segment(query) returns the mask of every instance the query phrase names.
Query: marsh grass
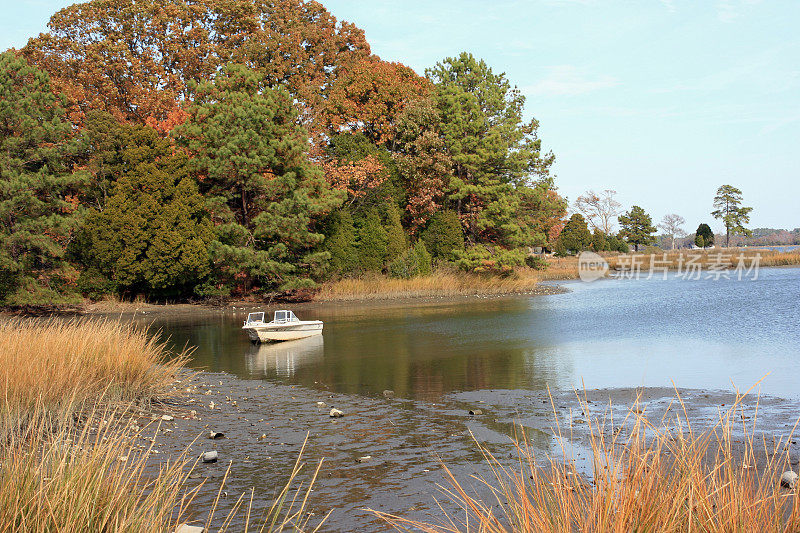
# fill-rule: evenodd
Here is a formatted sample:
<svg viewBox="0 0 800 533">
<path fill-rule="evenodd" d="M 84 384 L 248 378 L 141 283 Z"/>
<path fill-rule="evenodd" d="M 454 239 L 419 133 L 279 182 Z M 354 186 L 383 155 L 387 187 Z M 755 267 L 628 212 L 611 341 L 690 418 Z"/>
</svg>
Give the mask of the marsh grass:
<svg viewBox="0 0 800 533">
<path fill-rule="evenodd" d="M 634 407 L 618 427 L 608 417 L 589 419 L 589 440 L 593 459 L 590 473 L 581 475 L 574 459 L 563 445 L 555 455 L 538 455 L 523 437 L 515 441 L 518 460 L 513 466 L 506 466 L 485 448 L 478 445 L 492 471 L 490 479 L 477 478 L 494 496 L 485 501 L 474 494 L 445 466 L 448 486 L 443 488 L 444 495 L 461 510 L 456 513 L 447 512 L 440 505 L 440 518 L 432 522 L 423 522 L 375 511 L 371 511 L 399 530 L 431 532 L 573 532 L 687 531 L 720 532 L 748 531 L 781 532 L 797 531 L 800 527 L 800 505 L 796 490 L 782 489 L 779 479 L 782 472 L 790 469 L 788 438 L 769 443 L 755 433 L 756 415 L 749 426 L 742 415 L 741 396 L 733 406 L 720 414 L 713 428 L 694 432 L 682 403 L 675 404 L 662 419 L 653 421 Z M 564 438 L 558 426 L 555 434 Z"/>
<path fill-rule="evenodd" d="M 24 434 L 15 434 L 3 447 L 0 468 L 0 525 L 4 531 L 27 532 L 67 531 L 74 532 L 107 531 L 132 532 L 161 532 L 169 530 L 183 520 L 197 489 L 185 490 L 191 466 L 185 454 L 155 467 L 148 467 L 149 449 L 141 450 L 134 445 L 135 436 L 113 411 L 85 413 L 88 423 L 79 428 L 64 421 L 54 432 L 49 416 L 42 411 L 34 411 Z M 93 422 L 102 422 L 99 427 L 93 432 Z"/>
<path fill-rule="evenodd" d="M 439 270 L 428 276 L 422 276 L 409 279 L 399 279 L 375 274 L 354 278 L 348 278 L 324 284 L 316 299 L 324 301 L 329 300 L 380 300 L 427 297 L 481 295 L 495 295 L 525 293 L 535 289 L 539 280 L 538 271 L 527 269 L 520 269 L 513 274 L 507 277 L 472 274 L 457 271 Z"/>
<path fill-rule="evenodd" d="M 651 254 L 646 252 L 629 254 L 613 255 L 607 257 L 610 268 L 614 269 L 622 266 L 630 268 L 630 257 L 636 257 L 642 268 L 649 268 L 651 262 L 659 267 L 666 266 L 671 269 L 686 269 L 689 263 L 702 266 L 705 271 L 708 267 L 725 268 L 735 268 L 739 266 L 746 268 L 756 265 L 760 267 L 779 266 L 786 266 L 800 264 L 800 253 L 785 253 L 772 250 L 733 248 L 723 249 L 689 250 L 676 250 Z"/>
<path fill-rule="evenodd" d="M 631 269 L 631 256 L 635 257 L 643 272 L 650 268 L 651 262 L 659 268 L 666 267 L 671 270 L 686 269 L 688 261 L 692 258 L 693 264 L 698 265 L 706 272 L 710 266 L 721 265 L 725 268 L 734 269 L 739 265 L 740 253 L 743 260 L 742 268 L 749 268 L 753 263 L 755 255 L 759 254 L 758 267 L 766 267 L 800 265 L 800 253 L 779 252 L 770 250 L 731 248 L 732 249 L 677 250 L 653 253 L 642 252 L 627 254 L 601 253 L 608 263 L 611 270 L 622 268 Z M 537 272 L 539 280 L 558 280 L 577 279 L 579 276 L 577 255 L 566 257 L 547 257 L 547 269 Z"/>
<path fill-rule="evenodd" d="M 197 462 L 183 453 L 171 459 L 154 452 L 155 437 L 143 449 L 139 446 L 146 430 L 158 434 L 158 422 L 134 432 L 134 413 L 178 395 L 179 372 L 189 353 L 170 354 L 156 336 L 149 335 L 143 328 L 110 321 L 68 320 L 10 320 L 0 325 L 0 530 L 24 533 L 113 531 L 150 533 L 170 531 L 199 514 L 195 521 L 225 532 L 239 515 L 245 516 L 245 531 L 313 531 L 306 506 L 318 469 L 307 484 L 299 481 L 303 466 L 299 457 L 285 486 L 279 488 L 273 506 L 262 516 L 251 516 L 252 505 L 244 506 L 246 498 L 243 494 L 230 513 L 213 522 L 219 499 L 210 509 L 194 510 L 191 505 L 201 487 L 188 478 Z"/>
<path fill-rule="evenodd" d="M 50 413 L 56 420 L 65 419 L 68 412 L 79 412 L 89 403 L 102 399 L 108 403 L 141 405 L 168 399 L 175 391 L 180 369 L 189 353 L 170 354 L 156 336 L 149 335 L 143 327 L 106 320 L 56 320 L 14 319 L 0 323 L 0 413 L 6 430 L 23 423 L 31 413 Z"/>
<path fill-rule="evenodd" d="M 280 488 L 273 504 L 263 516 L 252 516 L 252 492 L 249 506 L 245 509 L 246 494 L 241 496 L 228 514 L 221 516 L 215 525 L 214 516 L 228 476 L 228 470 L 220 486 L 217 499 L 211 507 L 198 513 L 194 501 L 203 485 L 191 482 L 190 476 L 198 461 L 190 459 L 185 452 L 176 457 L 158 461 L 159 455 L 153 455 L 155 439 L 144 450 L 135 445 L 141 430 L 132 431 L 124 410 L 106 410 L 84 413 L 84 424 L 79 427 L 64 421 L 55 432 L 48 416 L 41 416 L 31 419 L 24 434 L 17 433 L 3 446 L 0 464 L 0 529 L 4 531 L 42 533 L 55 531 L 86 532 L 102 531 L 148 533 L 174 531 L 179 524 L 189 522 L 204 524 L 208 531 L 245 531 L 274 532 L 290 530 L 299 531 L 316 531 L 327 517 L 323 517 L 313 528 L 310 524 L 312 516 L 305 510 L 319 467 L 308 482 L 300 482 L 302 450 L 285 485 Z M 231 527 L 234 519 L 243 516 L 244 526 Z"/>
</svg>

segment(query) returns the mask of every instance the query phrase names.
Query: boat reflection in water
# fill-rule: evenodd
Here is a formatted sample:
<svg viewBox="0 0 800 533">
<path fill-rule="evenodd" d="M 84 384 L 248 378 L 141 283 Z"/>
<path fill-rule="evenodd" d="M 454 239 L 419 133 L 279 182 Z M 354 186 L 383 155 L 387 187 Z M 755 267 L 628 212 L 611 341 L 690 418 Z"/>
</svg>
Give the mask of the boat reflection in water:
<svg viewBox="0 0 800 533">
<path fill-rule="evenodd" d="M 293 376 L 298 368 L 322 360 L 324 347 L 322 334 L 302 339 L 270 344 L 251 345 L 246 355 L 246 364 L 248 372 L 252 375 L 260 375 L 269 376 L 274 374 L 283 378 Z"/>
</svg>

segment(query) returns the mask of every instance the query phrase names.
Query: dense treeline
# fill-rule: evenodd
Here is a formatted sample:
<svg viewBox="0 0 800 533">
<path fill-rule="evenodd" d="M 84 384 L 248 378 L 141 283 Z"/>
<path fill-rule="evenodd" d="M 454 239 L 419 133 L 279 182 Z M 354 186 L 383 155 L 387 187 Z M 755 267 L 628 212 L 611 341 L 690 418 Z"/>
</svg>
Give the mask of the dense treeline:
<svg viewBox="0 0 800 533">
<path fill-rule="evenodd" d="M 227 2 L 223 0 L 169 1 L 96 0 L 67 7 L 52 17 L 48 32 L 32 39 L 22 51 L 5 51 L 0 58 L 0 301 L 7 305 L 66 302 L 79 296 L 144 295 L 153 298 L 208 297 L 313 287 L 321 280 L 376 271 L 401 278 L 423 275 L 442 262 L 468 271 L 505 273 L 528 261 L 530 247 L 553 245 L 563 225 L 567 203 L 557 194 L 550 171 L 554 156 L 542 150 L 537 121 L 523 119 L 525 99 L 510 81 L 468 53 L 442 60 L 420 76 L 405 66 L 373 56 L 360 28 L 339 22 L 318 3 L 296 0 Z"/>
</svg>

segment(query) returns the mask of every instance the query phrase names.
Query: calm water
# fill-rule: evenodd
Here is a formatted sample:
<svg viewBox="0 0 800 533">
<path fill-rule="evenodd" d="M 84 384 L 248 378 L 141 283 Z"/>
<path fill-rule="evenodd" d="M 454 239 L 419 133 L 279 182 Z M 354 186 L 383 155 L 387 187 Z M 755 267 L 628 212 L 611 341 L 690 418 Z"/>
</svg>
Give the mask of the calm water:
<svg viewBox="0 0 800 533">
<path fill-rule="evenodd" d="M 153 326 L 162 329 L 176 346 L 195 345 L 194 367 L 348 394 L 379 395 L 385 389 L 393 389 L 400 398 L 433 399 L 450 392 L 486 389 L 517 389 L 540 390 L 544 388 L 658 386 L 717 389 L 747 388 L 769 373 L 761 385 L 762 393 L 800 399 L 797 377 L 800 366 L 800 268 L 762 269 L 758 280 L 603 280 L 591 283 L 567 282 L 570 292 L 561 295 L 438 302 L 309 305 L 293 307 L 301 319 L 319 319 L 325 321 L 324 337 L 258 347 L 250 344 L 239 328 L 247 311 L 227 312 L 201 317 L 174 317 L 158 319 Z"/>
</svg>

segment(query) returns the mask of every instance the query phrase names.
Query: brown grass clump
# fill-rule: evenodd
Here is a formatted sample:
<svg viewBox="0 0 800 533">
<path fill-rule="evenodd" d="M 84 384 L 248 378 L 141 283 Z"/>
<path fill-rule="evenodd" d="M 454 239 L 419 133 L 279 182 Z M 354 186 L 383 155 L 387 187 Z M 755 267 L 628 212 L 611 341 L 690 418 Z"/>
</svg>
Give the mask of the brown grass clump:
<svg viewBox="0 0 800 533">
<path fill-rule="evenodd" d="M 23 533 L 119 531 L 149 533 L 171 531 L 190 518 L 190 506 L 199 488 L 189 480 L 194 462 L 184 453 L 169 460 L 153 454 L 154 438 L 147 449 L 140 448 L 142 434 L 133 432 L 132 406 L 164 400 L 176 393 L 175 380 L 189 352 L 171 355 L 157 337 L 148 335 L 144 328 L 108 321 L 11 320 L 0 324 L 0 530 Z M 286 485 L 279 489 L 271 509 L 262 516 L 253 516 L 245 494 L 240 497 L 230 514 L 219 518 L 215 530 L 228 531 L 235 516 L 244 515 L 245 529 L 272 532 L 287 530 L 311 531 L 306 505 L 316 473 L 305 487 L 297 481 L 303 466 L 298 459 Z M 203 511 L 199 520 L 209 531 L 217 504 Z"/>
<path fill-rule="evenodd" d="M 171 356 L 157 337 L 148 335 L 142 327 L 112 321 L 64 320 L 12 320 L 0 323 L 0 405 L 6 417 L 15 413 L 19 415 L 38 408 L 58 412 L 68 409 L 80 409 L 84 402 L 102 399 L 109 402 L 147 402 L 164 399 L 170 395 L 180 368 L 186 359 L 187 353 Z"/>
<path fill-rule="evenodd" d="M 104 429 L 93 434 L 88 424 L 79 430 L 63 422 L 55 433 L 49 419 L 44 411 L 36 411 L 24 439 L 14 436 L 11 442 L 3 446 L 0 468 L 0 527 L 4 531 L 43 533 L 53 531 L 86 532 L 94 531 L 155 532 L 169 531 L 185 518 L 187 508 L 196 491 L 184 489 L 191 469 L 187 457 L 181 456 L 148 472 L 147 464 L 148 450 L 139 450 L 134 445 L 134 435 L 118 428 L 124 427 L 110 411 L 90 417 L 105 421 Z"/>
<path fill-rule="evenodd" d="M 398 530 L 432 532 L 573 532 L 687 531 L 720 532 L 746 531 L 787 532 L 800 530 L 800 500 L 796 489 L 781 488 L 780 473 L 791 469 L 786 440 L 768 443 L 765 438 L 757 439 L 753 427 L 743 421 L 740 399 L 727 412 L 721 413 L 717 424 L 708 431 L 694 433 L 684 410 L 678 409 L 671 418 L 653 422 L 634 409 L 619 430 L 605 419 L 589 420 L 593 467 L 588 475 L 580 475 L 576 464 L 562 446 L 562 457 L 538 456 L 524 439 L 516 442 L 519 460 L 517 466 L 507 467 L 485 449 L 481 449 L 493 472 L 493 479 L 480 480 L 488 486 L 495 497 L 492 501 L 484 501 L 471 494 L 450 470 L 446 470 L 450 487 L 444 490 L 446 495 L 462 509 L 457 515 L 446 513 L 434 524 L 373 511 Z M 744 436 L 734 435 L 740 423 Z"/>
<path fill-rule="evenodd" d="M 520 269 L 512 275 L 505 277 L 474 274 L 441 270 L 430 275 L 406 279 L 391 278 L 383 275 L 366 275 L 360 278 L 349 278 L 324 284 L 316 299 L 324 301 L 342 300 L 373 300 L 449 296 L 520 294 L 534 290 L 539 280 L 539 271 Z"/>
<path fill-rule="evenodd" d="M 576 279 L 579 277 L 578 266 L 578 260 L 577 256 L 569 256 L 567 257 L 549 257 L 546 259 L 547 265 L 546 269 L 537 273 L 541 280 L 561 280 Z"/>
</svg>

